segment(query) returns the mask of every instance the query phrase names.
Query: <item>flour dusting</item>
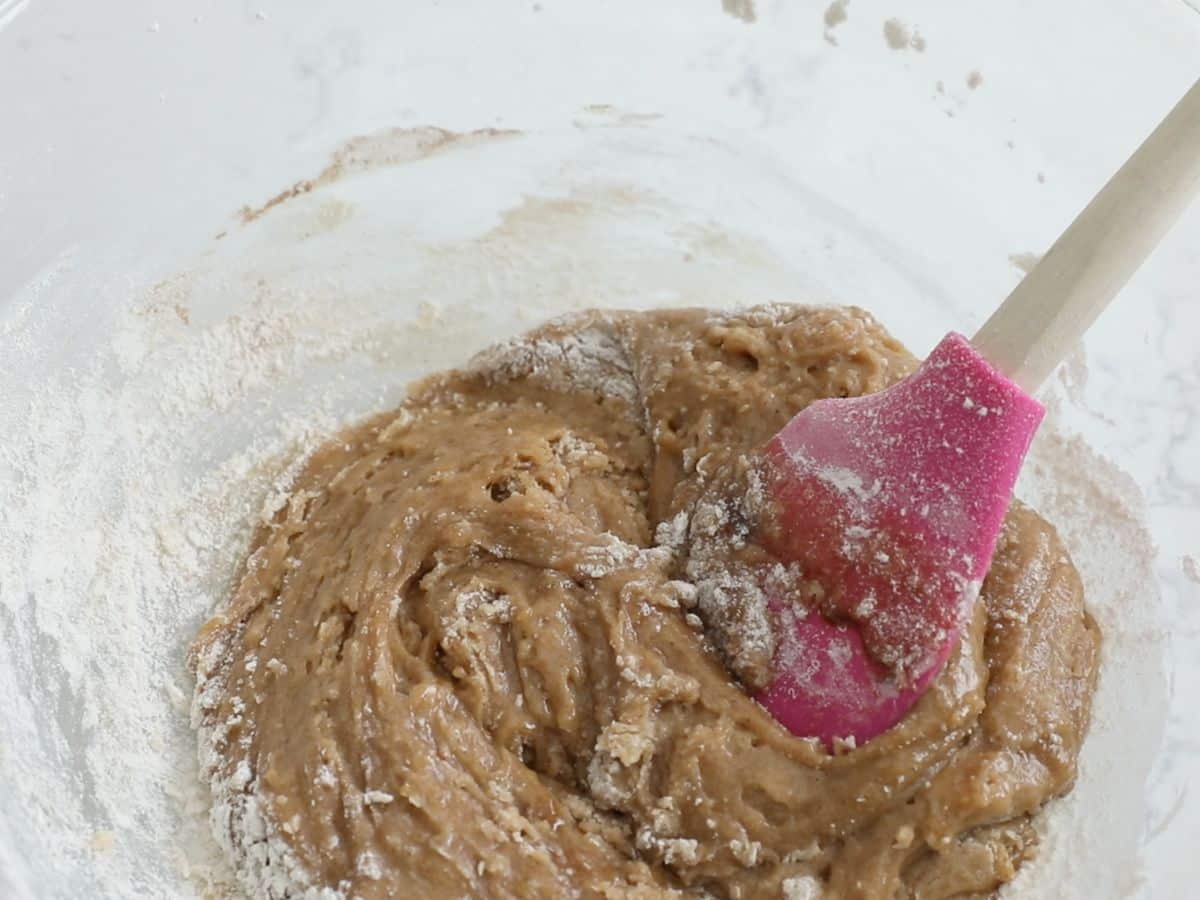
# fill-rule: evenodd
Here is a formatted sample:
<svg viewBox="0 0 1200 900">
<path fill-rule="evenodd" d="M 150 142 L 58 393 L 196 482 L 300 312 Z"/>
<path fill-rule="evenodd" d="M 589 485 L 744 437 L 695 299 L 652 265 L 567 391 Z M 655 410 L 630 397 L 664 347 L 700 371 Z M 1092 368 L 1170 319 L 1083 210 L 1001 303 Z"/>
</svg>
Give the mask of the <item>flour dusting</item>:
<svg viewBox="0 0 1200 900">
<path fill-rule="evenodd" d="M 836 46 L 838 41 L 834 31 L 848 19 L 848 8 L 850 0 L 833 0 L 824 12 L 823 20 L 825 25 L 824 36 L 825 40 L 832 45 Z"/>
<path fill-rule="evenodd" d="M 927 46 L 925 39 L 916 29 L 897 18 L 892 18 L 885 21 L 883 25 L 883 34 L 886 44 L 890 49 L 900 51 L 913 50 L 919 53 L 924 52 Z"/>
</svg>

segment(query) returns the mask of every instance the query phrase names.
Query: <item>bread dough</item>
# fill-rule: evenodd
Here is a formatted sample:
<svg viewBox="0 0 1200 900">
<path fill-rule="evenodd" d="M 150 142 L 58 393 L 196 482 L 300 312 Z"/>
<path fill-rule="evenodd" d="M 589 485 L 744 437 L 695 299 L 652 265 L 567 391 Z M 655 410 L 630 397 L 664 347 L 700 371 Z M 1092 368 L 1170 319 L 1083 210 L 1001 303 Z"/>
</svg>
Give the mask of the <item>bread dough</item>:
<svg viewBox="0 0 1200 900">
<path fill-rule="evenodd" d="M 880 390 L 913 370 L 915 360 L 861 310 L 776 305 L 741 311 L 592 312 L 558 321 L 416 386 L 404 406 L 340 434 L 312 455 L 275 518 L 259 529 L 230 603 L 202 631 L 193 650 L 202 764 L 214 790 L 214 827 L 254 897 L 725 897 L 928 898 L 987 896 L 1035 851 L 1038 808 L 1072 786 L 1096 677 L 1099 636 L 1083 605 L 1080 580 L 1052 527 L 1020 503 L 1010 511 L 972 623 L 936 683 L 898 726 L 863 746 L 830 753 L 785 731 L 747 695 L 772 649 L 758 589 L 773 563 L 755 552 L 746 503 L 716 484 L 745 469 L 746 457 L 811 400 Z"/>
</svg>

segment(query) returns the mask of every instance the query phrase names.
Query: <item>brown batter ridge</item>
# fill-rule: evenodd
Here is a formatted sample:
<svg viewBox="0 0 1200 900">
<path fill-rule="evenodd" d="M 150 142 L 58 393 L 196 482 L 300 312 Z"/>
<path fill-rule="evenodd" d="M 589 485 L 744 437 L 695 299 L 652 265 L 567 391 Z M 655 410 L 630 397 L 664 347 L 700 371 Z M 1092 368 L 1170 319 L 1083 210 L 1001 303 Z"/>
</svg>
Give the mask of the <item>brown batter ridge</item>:
<svg viewBox="0 0 1200 900">
<path fill-rule="evenodd" d="M 813 399 L 878 391 L 912 371 L 915 359 L 862 310 L 775 305 L 740 311 L 589 312 L 550 324 L 415 387 L 404 406 L 342 433 L 311 455 L 285 507 L 256 535 L 233 598 L 201 632 L 192 653 L 198 681 L 194 710 L 204 774 L 214 785 L 214 832 L 233 857 L 247 892 L 256 897 L 561 897 L 912 898 L 987 897 L 1037 850 L 1037 810 L 1072 786 L 1097 672 L 1099 634 L 1084 608 L 1079 577 L 1052 527 L 1019 502 L 1011 509 L 972 624 L 934 685 L 899 726 L 861 747 L 831 754 L 781 728 L 745 691 L 771 656 L 770 633 L 754 591 L 770 562 L 746 551 L 745 503 L 714 501 L 713 485 Z M 719 535 L 729 535 L 736 553 L 711 552 Z"/>
</svg>

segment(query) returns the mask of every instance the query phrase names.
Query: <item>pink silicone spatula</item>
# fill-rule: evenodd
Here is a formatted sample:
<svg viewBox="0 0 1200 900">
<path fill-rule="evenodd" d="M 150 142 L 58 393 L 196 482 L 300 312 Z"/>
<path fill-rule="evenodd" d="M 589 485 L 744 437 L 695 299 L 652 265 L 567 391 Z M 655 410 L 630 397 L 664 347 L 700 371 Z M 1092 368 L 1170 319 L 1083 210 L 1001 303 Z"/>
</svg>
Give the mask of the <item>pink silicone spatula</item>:
<svg viewBox="0 0 1200 900">
<path fill-rule="evenodd" d="M 919 698 L 946 661 L 969 617 L 991 557 L 1024 455 L 1044 412 L 1032 395 L 1151 252 L 1200 187 L 1200 86 L 1198 82 L 1077 218 L 971 340 L 950 333 L 911 377 L 876 395 L 817 401 L 795 416 L 766 446 L 763 457 L 780 516 L 767 530 L 767 544 L 780 558 L 798 563 L 810 588 L 805 602 L 781 595 L 768 598 L 778 638 L 771 682 L 757 700 L 795 735 L 816 737 L 831 747 L 840 738 L 861 744 L 896 724 Z"/>
</svg>

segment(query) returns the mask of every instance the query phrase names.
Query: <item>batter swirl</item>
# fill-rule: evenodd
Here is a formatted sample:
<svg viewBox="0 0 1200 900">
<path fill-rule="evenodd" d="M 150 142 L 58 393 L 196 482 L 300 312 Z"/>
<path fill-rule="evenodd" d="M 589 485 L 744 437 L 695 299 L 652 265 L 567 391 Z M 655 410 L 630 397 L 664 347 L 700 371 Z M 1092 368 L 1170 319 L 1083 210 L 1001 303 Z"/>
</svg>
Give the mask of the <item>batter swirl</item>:
<svg viewBox="0 0 1200 900">
<path fill-rule="evenodd" d="M 194 646 L 201 761 L 214 790 L 214 828 L 252 895 L 271 897 L 609 897 L 934 898 L 989 895 L 1035 850 L 1037 809 L 1070 788 L 1088 720 L 1098 661 L 1098 631 L 1084 609 L 1079 578 L 1051 526 L 1019 503 L 1011 509 L 974 621 L 934 686 L 900 725 L 866 745 L 832 754 L 785 731 L 746 693 L 773 650 L 752 577 L 770 565 L 745 549 L 744 503 L 711 503 L 714 484 L 811 400 L 880 390 L 912 371 L 915 360 L 863 311 L 779 305 L 740 311 L 593 312 L 562 320 L 417 385 L 404 405 L 335 437 L 309 458 L 286 505 L 255 537 L 234 595 Z M 712 550 L 714 534 L 743 542 L 728 558 Z"/>
</svg>

